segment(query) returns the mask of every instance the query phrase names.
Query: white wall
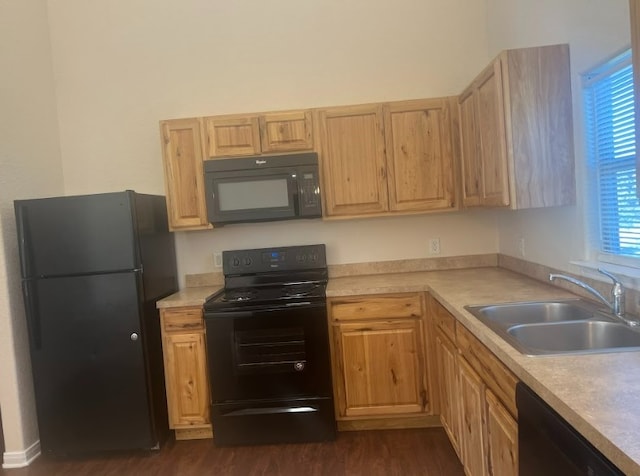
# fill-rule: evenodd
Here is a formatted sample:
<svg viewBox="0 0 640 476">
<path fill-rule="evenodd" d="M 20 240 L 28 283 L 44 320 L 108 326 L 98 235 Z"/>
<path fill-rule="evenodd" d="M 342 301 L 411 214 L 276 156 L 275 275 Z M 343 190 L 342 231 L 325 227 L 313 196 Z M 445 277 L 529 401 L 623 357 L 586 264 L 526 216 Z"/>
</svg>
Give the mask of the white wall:
<svg viewBox="0 0 640 476">
<path fill-rule="evenodd" d="M 38 439 L 25 320 L 23 310 L 17 254 L 16 228 L 13 212 L 13 199 L 63 194 L 62 168 L 60 157 L 46 3 L 42 0 L 5 0 L 0 3 L 0 63 L 2 67 L 0 75 L 0 347 L 0 406 L 7 454 L 22 452 Z"/>
<path fill-rule="evenodd" d="M 346 104 L 458 94 L 488 60 L 485 21 L 485 0 L 324 0 L 308 1 L 290 0 L 213 2 L 206 0 L 160 1 L 156 0 L 50 1 L 50 20 L 66 190 L 70 194 L 132 188 L 142 192 L 164 193 L 158 120 L 170 118 Z M 211 250 L 326 241 L 331 263 L 425 257 L 427 236 L 441 236 L 443 255 L 497 252 L 497 235 L 485 221 L 465 215 L 360 220 L 348 223 L 296 222 L 228 227 L 218 231 L 177 233 L 178 260 L 181 274 L 214 271 Z"/>
<path fill-rule="evenodd" d="M 503 49 L 543 44 L 570 43 L 573 100 L 578 202 L 574 207 L 517 211 L 503 211 L 498 213 L 499 248 L 501 253 L 521 257 L 519 246 L 520 237 L 525 239 L 525 259 L 553 267 L 575 272 L 568 261 L 588 258 L 588 243 L 589 227 L 586 221 L 588 197 L 585 187 L 585 152 L 584 148 L 582 96 L 580 74 L 629 45 L 630 39 L 629 5 L 628 0 L 543 0 L 539 1 L 523 0 L 488 0 L 488 36 L 489 52 L 491 56 Z"/>
</svg>

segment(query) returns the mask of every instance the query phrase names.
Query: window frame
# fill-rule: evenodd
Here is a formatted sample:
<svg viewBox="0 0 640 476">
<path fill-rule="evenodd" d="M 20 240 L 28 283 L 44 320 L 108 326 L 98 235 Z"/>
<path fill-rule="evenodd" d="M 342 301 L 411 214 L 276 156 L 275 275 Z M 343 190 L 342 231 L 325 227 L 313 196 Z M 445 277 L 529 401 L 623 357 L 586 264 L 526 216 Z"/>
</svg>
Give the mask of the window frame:
<svg viewBox="0 0 640 476">
<path fill-rule="evenodd" d="M 604 78 L 609 77 L 626 68 L 633 67 L 631 49 L 626 47 L 623 51 L 617 53 L 581 75 L 582 79 L 581 89 L 582 97 L 584 131 L 583 135 L 585 147 L 587 178 L 587 223 L 592 233 L 589 241 L 590 255 L 599 262 L 608 263 L 633 268 L 640 268 L 640 245 L 638 248 L 639 256 L 624 255 L 604 250 L 602 235 L 603 224 L 601 209 L 601 191 L 600 168 L 593 144 L 594 139 L 592 133 L 593 122 L 590 118 L 594 113 L 595 109 L 588 96 L 593 96 L 593 85 Z M 635 163 L 638 152 L 634 150 L 633 162 Z M 632 89 L 633 87 L 633 70 L 631 70 Z M 639 119 L 638 115 L 634 113 L 634 121 Z M 638 177 L 636 176 L 636 190 L 638 187 Z M 619 236 L 620 225 L 618 221 L 617 228 Z M 631 101 L 633 106 L 633 95 Z M 636 201 L 638 196 L 636 192 Z"/>
</svg>

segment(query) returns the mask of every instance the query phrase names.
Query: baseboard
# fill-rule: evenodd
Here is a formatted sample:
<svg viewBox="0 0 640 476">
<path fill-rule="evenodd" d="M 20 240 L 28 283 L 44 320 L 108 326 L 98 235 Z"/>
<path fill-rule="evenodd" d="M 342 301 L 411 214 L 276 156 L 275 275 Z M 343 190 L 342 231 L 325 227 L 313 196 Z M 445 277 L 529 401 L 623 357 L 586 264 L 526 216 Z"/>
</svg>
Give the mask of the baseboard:
<svg viewBox="0 0 640 476">
<path fill-rule="evenodd" d="M 39 439 L 23 451 L 11 452 L 4 452 L 2 468 L 6 469 L 19 468 L 25 467 L 32 463 L 41 453 Z"/>
</svg>

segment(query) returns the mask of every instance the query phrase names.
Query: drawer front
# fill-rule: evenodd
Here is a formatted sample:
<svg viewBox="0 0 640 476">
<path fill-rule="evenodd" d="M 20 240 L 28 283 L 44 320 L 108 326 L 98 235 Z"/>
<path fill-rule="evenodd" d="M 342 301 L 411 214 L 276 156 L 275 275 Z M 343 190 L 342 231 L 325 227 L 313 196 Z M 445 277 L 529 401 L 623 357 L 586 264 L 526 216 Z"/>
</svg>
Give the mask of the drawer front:
<svg viewBox="0 0 640 476">
<path fill-rule="evenodd" d="M 198 330 L 204 330 L 203 312 L 201 307 L 194 307 L 192 308 L 168 309 L 161 310 L 162 329 L 166 332 L 174 332 Z"/>
<path fill-rule="evenodd" d="M 517 410 L 515 400 L 515 388 L 518 381 L 517 377 L 501 362 L 474 336 L 462 325 L 456 325 L 456 337 L 457 345 L 462 355 L 479 375 L 490 389 L 500 400 L 511 414 L 512 416 L 517 417 Z"/>
<path fill-rule="evenodd" d="M 455 318 L 438 302 L 434 299 L 431 299 L 432 306 L 430 308 L 434 322 L 438 329 L 451 340 L 455 342 L 455 334 L 456 330 Z"/>
<path fill-rule="evenodd" d="M 422 293 L 410 293 L 406 294 L 358 296 L 341 298 L 331 298 L 328 305 L 330 318 L 333 321 L 343 321 L 367 319 L 412 318 L 420 318 L 423 314 L 424 302 Z"/>
</svg>

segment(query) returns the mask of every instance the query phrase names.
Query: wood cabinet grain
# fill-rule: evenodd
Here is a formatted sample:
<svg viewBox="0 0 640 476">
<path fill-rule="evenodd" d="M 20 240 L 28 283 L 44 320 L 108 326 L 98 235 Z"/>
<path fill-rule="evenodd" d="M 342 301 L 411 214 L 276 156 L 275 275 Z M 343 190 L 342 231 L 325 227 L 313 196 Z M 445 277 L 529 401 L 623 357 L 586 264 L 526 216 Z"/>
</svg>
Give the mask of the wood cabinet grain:
<svg viewBox="0 0 640 476">
<path fill-rule="evenodd" d="M 201 307 L 187 307 L 189 308 L 162 309 L 160 317 L 161 321 L 163 352 L 169 423 L 170 428 L 175 430 L 176 439 L 210 438 L 212 434 L 210 419 L 210 397 L 205 346 L 203 314 Z"/>
<path fill-rule="evenodd" d="M 203 172 L 203 143 L 202 120 L 197 119 L 181 119 L 160 121 L 166 196 L 169 224 L 170 230 L 193 229 L 202 229 L 211 228 L 208 223 L 205 202 L 205 195 Z"/>
<path fill-rule="evenodd" d="M 507 206 L 518 209 L 569 205 L 575 203 L 575 185 L 571 82 L 568 45 L 551 45 L 542 47 L 524 48 L 504 51 L 478 75 L 459 97 L 462 157 L 463 202 L 465 206 Z"/>
<path fill-rule="evenodd" d="M 390 211 L 420 211 L 454 209 L 456 204 L 455 175 L 457 156 L 457 106 L 453 97 L 388 103 L 384 105 L 385 140 L 387 155 L 389 206 Z"/>
<path fill-rule="evenodd" d="M 427 343 L 429 338 L 425 324 L 425 305 L 423 293 L 404 293 L 399 294 L 329 298 L 328 306 L 331 340 L 336 416 L 338 421 L 363 420 L 374 418 L 380 421 L 402 417 L 412 418 L 428 416 L 435 422 L 433 398 L 434 389 L 430 387 L 428 373 L 431 356 Z M 389 426 L 399 427 L 404 424 L 395 422 Z M 384 422 L 376 427 L 385 427 Z"/>
<path fill-rule="evenodd" d="M 383 110 L 380 104 L 328 108 L 317 111 L 323 188 L 323 200 L 325 204 L 325 215 L 331 217 L 344 217 L 380 213 L 388 210 L 388 194 L 386 182 L 387 173 L 383 129 Z"/>
<path fill-rule="evenodd" d="M 515 389 L 518 379 L 482 343 L 436 300 L 431 295 L 428 299 L 428 312 L 436 328 L 436 349 L 439 380 L 436 385 L 440 392 L 441 421 L 464 466 L 466 475 L 514 476 L 518 474 L 517 408 L 515 402 Z"/>
</svg>

